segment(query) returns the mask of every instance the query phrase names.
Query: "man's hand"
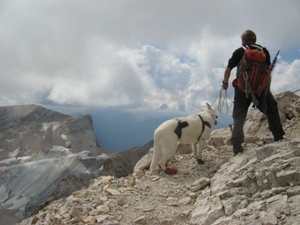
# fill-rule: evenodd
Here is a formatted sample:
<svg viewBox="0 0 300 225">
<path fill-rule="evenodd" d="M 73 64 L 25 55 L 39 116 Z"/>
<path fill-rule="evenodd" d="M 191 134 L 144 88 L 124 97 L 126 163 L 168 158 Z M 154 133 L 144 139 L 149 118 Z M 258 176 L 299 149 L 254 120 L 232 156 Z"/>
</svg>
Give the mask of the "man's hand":
<svg viewBox="0 0 300 225">
<path fill-rule="evenodd" d="M 222 81 L 222 87 L 221 85 L 222 89 L 227 90 L 228 88 L 228 82 Z"/>
</svg>

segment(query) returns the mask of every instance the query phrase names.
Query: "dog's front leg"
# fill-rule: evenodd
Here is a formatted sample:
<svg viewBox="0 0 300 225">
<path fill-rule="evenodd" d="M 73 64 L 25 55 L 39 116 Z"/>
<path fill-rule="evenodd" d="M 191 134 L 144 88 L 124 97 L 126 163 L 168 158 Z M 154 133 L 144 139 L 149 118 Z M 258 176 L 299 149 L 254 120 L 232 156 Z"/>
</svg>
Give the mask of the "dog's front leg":
<svg viewBox="0 0 300 225">
<path fill-rule="evenodd" d="M 199 165 L 200 164 L 204 164 L 204 161 L 201 159 L 202 155 L 202 149 L 200 146 L 201 139 L 199 142 L 193 143 L 191 144 L 194 156 L 196 159 Z"/>
<path fill-rule="evenodd" d="M 202 159 L 202 152 L 204 145 L 205 141 L 202 139 L 200 139 L 198 145 L 198 151 L 197 151 L 198 153 L 196 159 L 199 165 L 200 164 L 204 164 L 204 161 Z"/>
<path fill-rule="evenodd" d="M 194 143 L 191 144 L 194 157 L 197 158 L 198 154 L 197 146 L 198 142 Z"/>
</svg>

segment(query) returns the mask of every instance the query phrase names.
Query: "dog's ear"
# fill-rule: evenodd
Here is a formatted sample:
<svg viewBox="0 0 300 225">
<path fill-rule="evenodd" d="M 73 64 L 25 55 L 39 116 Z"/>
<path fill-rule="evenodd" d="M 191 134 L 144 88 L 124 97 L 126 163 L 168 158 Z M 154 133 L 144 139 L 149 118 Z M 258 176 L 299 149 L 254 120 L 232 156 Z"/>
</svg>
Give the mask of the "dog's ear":
<svg viewBox="0 0 300 225">
<path fill-rule="evenodd" d="M 212 110 L 211 106 L 206 102 L 207 108 L 211 110 Z"/>
</svg>

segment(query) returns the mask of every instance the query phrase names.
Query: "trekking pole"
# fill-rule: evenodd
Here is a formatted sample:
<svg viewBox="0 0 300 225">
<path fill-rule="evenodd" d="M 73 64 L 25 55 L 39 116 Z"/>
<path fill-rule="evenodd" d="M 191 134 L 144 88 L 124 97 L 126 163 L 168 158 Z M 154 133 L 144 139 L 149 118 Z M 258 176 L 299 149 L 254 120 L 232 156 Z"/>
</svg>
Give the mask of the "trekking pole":
<svg viewBox="0 0 300 225">
<path fill-rule="evenodd" d="M 276 55 L 274 59 L 273 60 L 272 64 L 270 65 L 267 73 L 264 80 L 263 81 L 259 86 L 258 89 L 257 95 L 260 96 L 269 79 L 270 76 L 273 69 L 274 68 L 277 61 L 277 58 L 279 54 L 280 50 L 279 50 Z"/>
</svg>

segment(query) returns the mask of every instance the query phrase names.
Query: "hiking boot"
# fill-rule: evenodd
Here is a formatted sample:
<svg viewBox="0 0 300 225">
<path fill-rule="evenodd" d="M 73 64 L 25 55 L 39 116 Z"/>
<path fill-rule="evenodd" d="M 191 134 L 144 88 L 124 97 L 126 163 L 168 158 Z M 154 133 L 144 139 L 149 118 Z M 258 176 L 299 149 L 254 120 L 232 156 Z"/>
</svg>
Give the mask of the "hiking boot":
<svg viewBox="0 0 300 225">
<path fill-rule="evenodd" d="M 285 133 L 283 130 L 282 132 L 275 134 L 273 134 L 274 140 L 274 142 L 279 141 L 284 139 L 283 135 L 285 135 Z"/>
<path fill-rule="evenodd" d="M 284 139 L 285 138 L 281 135 L 282 136 L 277 136 L 275 137 L 274 135 L 274 142 L 276 142 Z"/>
<path fill-rule="evenodd" d="M 242 144 L 234 144 L 233 147 L 233 151 L 234 155 L 237 155 L 238 153 L 242 153 L 244 150 L 242 146 L 240 145 Z"/>
</svg>

